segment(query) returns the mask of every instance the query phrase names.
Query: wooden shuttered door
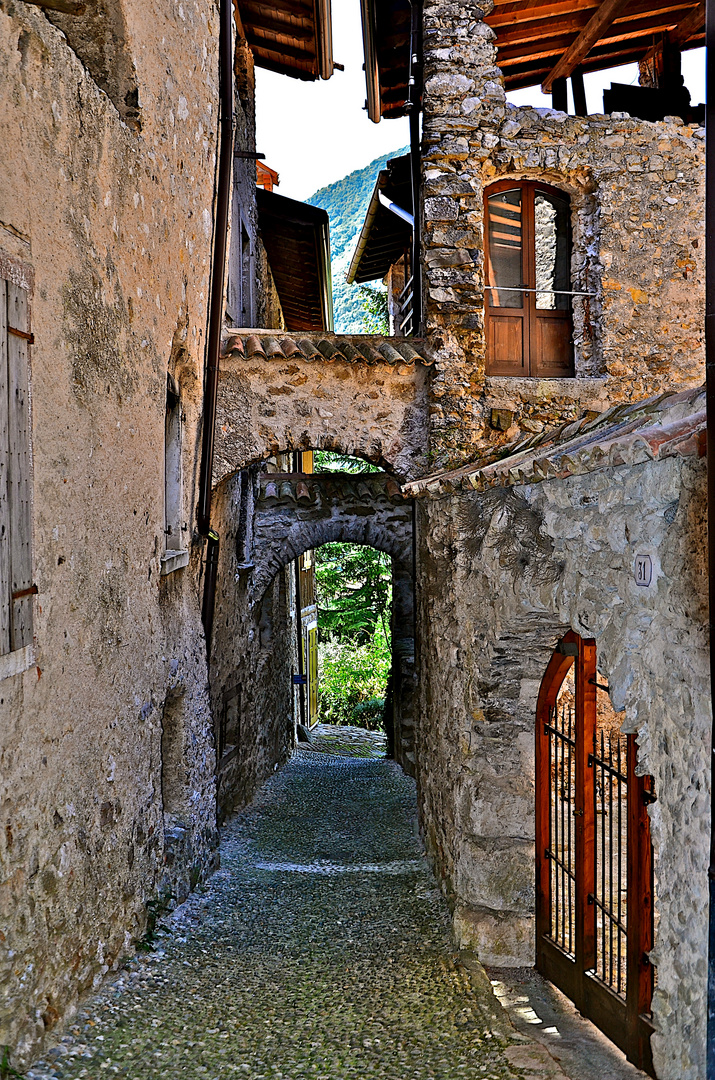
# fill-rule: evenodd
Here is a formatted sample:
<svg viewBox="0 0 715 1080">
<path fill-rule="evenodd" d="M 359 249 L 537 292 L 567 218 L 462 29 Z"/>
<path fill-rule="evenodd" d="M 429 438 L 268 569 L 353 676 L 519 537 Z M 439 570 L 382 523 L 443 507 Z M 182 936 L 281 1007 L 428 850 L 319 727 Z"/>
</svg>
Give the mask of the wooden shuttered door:
<svg viewBox="0 0 715 1080">
<path fill-rule="evenodd" d="M 552 378 L 574 376 L 572 333 L 570 204 L 566 194 L 544 184 L 501 181 L 485 191 L 485 242 L 487 265 L 487 285 L 485 295 L 487 350 L 486 373 L 492 375 Z"/>
<path fill-rule="evenodd" d="M 2 582 L 2 601 L 0 605 L 0 654 L 16 651 L 33 643 L 33 586 L 32 582 L 30 418 L 28 369 L 29 325 L 27 291 L 8 281 L 0 279 L 0 578 Z"/>
</svg>

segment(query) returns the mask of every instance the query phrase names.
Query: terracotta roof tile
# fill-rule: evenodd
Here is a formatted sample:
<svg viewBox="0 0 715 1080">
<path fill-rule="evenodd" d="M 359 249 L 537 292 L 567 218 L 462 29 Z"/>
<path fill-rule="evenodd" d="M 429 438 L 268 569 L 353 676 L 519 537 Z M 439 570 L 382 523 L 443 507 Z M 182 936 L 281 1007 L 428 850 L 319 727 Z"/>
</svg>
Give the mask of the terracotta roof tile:
<svg viewBox="0 0 715 1080">
<path fill-rule="evenodd" d="M 571 476 L 606 468 L 675 456 L 703 456 L 705 452 L 706 415 L 704 386 L 697 389 L 662 395 L 635 403 L 620 404 L 595 417 L 589 412 L 578 420 L 528 438 L 518 440 L 474 463 L 408 483 L 401 489 L 406 496 L 484 490 L 488 487 L 539 483 L 544 480 Z"/>
<path fill-rule="evenodd" d="M 392 502 L 403 503 L 402 491 L 393 478 L 384 473 L 372 473 L 358 474 L 334 472 L 320 473 L 259 473 L 259 501 L 264 502 L 283 500 L 308 504 L 337 497 L 367 504 L 377 498 L 385 497 Z"/>
<path fill-rule="evenodd" d="M 306 337 L 285 336 L 274 330 L 247 330 L 228 328 L 222 340 L 221 357 L 250 360 L 280 360 L 297 358 L 321 362 L 364 363 L 370 365 L 386 364 L 391 366 L 402 364 L 430 366 L 433 361 L 423 340 L 364 335 L 340 335 L 325 333 L 316 333 Z"/>
</svg>

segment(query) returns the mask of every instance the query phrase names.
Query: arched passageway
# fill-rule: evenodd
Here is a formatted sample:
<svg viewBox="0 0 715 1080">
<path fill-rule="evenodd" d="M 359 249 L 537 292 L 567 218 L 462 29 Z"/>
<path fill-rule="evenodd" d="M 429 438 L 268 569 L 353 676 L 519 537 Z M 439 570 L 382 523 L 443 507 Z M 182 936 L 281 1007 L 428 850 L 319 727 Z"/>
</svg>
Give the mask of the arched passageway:
<svg viewBox="0 0 715 1080">
<path fill-rule="evenodd" d="M 413 529 L 411 502 L 403 498 L 398 484 L 386 473 L 353 474 L 274 471 L 294 464 L 292 458 L 273 459 L 271 473 L 254 467 L 235 472 L 218 486 L 215 496 L 215 518 L 222 539 L 211 656 L 211 687 L 220 754 L 217 771 L 220 816 L 247 801 L 259 783 L 291 750 L 305 707 L 294 683 L 304 680 L 308 659 L 298 626 L 305 614 L 305 596 L 296 585 L 301 557 L 327 543 L 340 542 L 369 546 L 390 556 L 392 569 L 391 695 L 392 717 L 391 743 L 394 756 L 409 774 L 414 774 L 414 710 L 415 686 Z"/>
</svg>

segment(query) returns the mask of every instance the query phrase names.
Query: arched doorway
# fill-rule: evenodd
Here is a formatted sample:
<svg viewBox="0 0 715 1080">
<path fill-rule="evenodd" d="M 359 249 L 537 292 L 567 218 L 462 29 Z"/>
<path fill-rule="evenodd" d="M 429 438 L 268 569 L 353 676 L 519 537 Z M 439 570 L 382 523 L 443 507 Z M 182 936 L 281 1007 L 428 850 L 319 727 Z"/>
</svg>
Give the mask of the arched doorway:
<svg viewBox="0 0 715 1080">
<path fill-rule="evenodd" d="M 612 711 L 608 690 L 597 670 L 596 642 L 569 631 L 560 641 L 548 665 L 541 684 L 536 713 L 536 967 L 555 984 L 639 1067 L 653 1074 L 650 1039 L 653 1029 L 649 1019 L 655 972 L 647 956 L 653 945 L 653 891 L 652 850 L 647 805 L 654 800 L 651 777 L 636 776 L 637 748 L 634 736 L 620 733 L 620 717 Z"/>
</svg>

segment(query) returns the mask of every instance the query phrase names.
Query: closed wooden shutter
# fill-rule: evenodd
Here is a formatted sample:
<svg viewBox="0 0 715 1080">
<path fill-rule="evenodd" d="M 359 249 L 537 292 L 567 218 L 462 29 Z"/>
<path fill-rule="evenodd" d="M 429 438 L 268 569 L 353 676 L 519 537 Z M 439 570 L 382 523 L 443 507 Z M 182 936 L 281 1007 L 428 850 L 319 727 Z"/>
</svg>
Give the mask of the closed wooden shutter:
<svg viewBox="0 0 715 1080">
<path fill-rule="evenodd" d="M 8 412 L 9 401 L 8 378 L 7 289 L 7 281 L 0 279 L 0 580 L 2 592 L 0 599 L 0 656 L 10 651 L 11 578 L 10 561 L 9 460 L 9 435 Z"/>
<path fill-rule="evenodd" d="M 33 642 L 33 595 L 32 576 L 30 411 L 28 365 L 29 325 L 27 291 L 9 282 L 0 282 L 0 570 L 2 581 L 2 603 L 0 613 L 0 652 L 18 651 Z"/>
</svg>

